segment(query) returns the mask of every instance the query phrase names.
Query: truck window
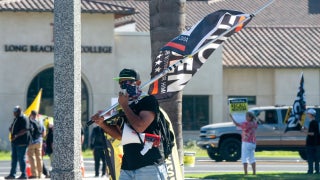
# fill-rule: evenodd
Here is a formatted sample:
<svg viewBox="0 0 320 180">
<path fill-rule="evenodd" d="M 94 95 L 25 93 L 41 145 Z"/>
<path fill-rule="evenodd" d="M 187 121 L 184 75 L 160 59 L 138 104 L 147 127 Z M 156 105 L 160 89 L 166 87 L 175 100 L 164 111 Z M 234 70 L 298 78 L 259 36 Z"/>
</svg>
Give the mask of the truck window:
<svg viewBox="0 0 320 180">
<path fill-rule="evenodd" d="M 265 123 L 268 124 L 277 124 L 278 120 L 277 121 L 276 111 L 274 110 L 270 110 L 266 111 L 266 118 Z"/>
<path fill-rule="evenodd" d="M 264 111 L 260 111 L 257 117 L 258 123 L 261 124 L 277 124 L 278 120 L 277 118 L 276 111 L 274 110 L 268 110 Z"/>
</svg>

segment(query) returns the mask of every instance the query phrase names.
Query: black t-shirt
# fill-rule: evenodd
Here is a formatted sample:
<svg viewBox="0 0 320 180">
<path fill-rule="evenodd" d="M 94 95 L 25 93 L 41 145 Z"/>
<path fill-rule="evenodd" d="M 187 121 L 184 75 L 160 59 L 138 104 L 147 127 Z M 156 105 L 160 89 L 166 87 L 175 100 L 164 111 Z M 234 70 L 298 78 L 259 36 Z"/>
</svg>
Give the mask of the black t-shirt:
<svg viewBox="0 0 320 180">
<path fill-rule="evenodd" d="M 306 145 L 309 146 L 315 146 L 320 145 L 319 143 L 320 139 L 319 134 L 319 126 L 317 121 L 316 120 L 312 120 L 309 125 L 309 127 L 308 132 L 312 132 L 315 134 L 313 135 L 309 135 L 307 136 Z"/>
<path fill-rule="evenodd" d="M 150 165 L 159 164 L 163 162 L 163 159 L 160 152 L 159 148 L 155 147 L 152 147 L 145 155 L 141 155 L 140 151 L 142 150 L 144 145 L 140 143 L 130 143 L 132 144 L 127 144 L 123 146 L 124 155 L 123 156 L 122 162 L 122 166 L 121 168 L 125 170 L 133 170 Z M 142 111 L 151 111 L 157 114 L 159 110 L 159 106 L 157 101 L 154 96 L 146 96 L 140 100 L 131 104 L 130 105 L 131 109 L 133 110 L 135 114 L 139 114 Z M 148 128 L 143 132 L 148 133 L 153 133 L 154 135 L 156 128 L 156 121 L 157 117 L 155 115 L 155 118 Z"/>
<path fill-rule="evenodd" d="M 27 118 L 23 115 L 16 118 L 15 118 L 11 126 L 12 130 L 12 136 L 16 135 L 22 130 L 27 130 L 29 129 L 29 122 Z M 29 136 L 30 136 L 30 132 L 28 131 L 26 133 L 16 138 L 12 143 L 16 145 L 29 145 L 31 140 Z"/>
</svg>

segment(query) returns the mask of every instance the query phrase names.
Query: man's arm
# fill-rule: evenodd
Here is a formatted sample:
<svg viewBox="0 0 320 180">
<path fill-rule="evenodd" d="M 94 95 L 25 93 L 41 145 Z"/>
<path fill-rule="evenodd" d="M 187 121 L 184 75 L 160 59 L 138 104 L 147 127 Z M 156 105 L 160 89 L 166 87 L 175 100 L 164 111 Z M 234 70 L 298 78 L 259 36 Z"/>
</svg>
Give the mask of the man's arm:
<svg viewBox="0 0 320 180">
<path fill-rule="evenodd" d="M 128 103 L 129 98 L 128 94 L 124 94 L 120 92 L 119 95 L 118 100 L 119 104 L 122 108 L 122 109 L 126 116 L 129 123 L 137 132 L 141 133 L 145 131 L 147 127 L 151 124 L 154 119 L 156 115 L 154 112 L 150 111 L 141 111 L 138 115 L 133 112 Z"/>
<path fill-rule="evenodd" d="M 151 124 L 155 117 L 155 113 L 151 111 L 142 111 L 138 114 L 140 115 L 136 115 L 128 105 L 123 105 L 125 106 L 122 106 L 123 111 L 124 111 L 128 121 L 129 121 L 129 123 L 137 132 L 141 133 L 145 131 L 147 127 Z"/>
<path fill-rule="evenodd" d="M 25 134 L 27 134 L 25 133 L 29 130 L 25 129 L 20 130 L 17 134 L 11 136 L 11 141 L 12 141 L 21 136 Z"/>
</svg>

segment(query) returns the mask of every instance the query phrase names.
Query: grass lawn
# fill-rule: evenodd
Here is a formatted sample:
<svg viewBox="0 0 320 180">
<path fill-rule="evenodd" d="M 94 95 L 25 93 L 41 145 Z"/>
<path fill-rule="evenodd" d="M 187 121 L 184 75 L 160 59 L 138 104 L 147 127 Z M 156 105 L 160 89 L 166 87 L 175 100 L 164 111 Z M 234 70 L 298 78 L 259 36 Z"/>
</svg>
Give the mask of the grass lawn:
<svg viewBox="0 0 320 180">
<path fill-rule="evenodd" d="M 261 152 L 256 152 L 255 155 L 257 157 L 282 157 L 286 158 L 287 157 L 295 157 L 300 158 L 299 153 L 296 151 L 259 151 Z M 185 153 L 187 151 L 191 151 L 196 152 L 196 157 L 208 157 L 207 151 L 199 148 L 200 147 L 191 146 L 193 147 L 185 147 L 184 149 Z"/>
<path fill-rule="evenodd" d="M 0 161 L 3 160 L 11 160 L 11 152 L 5 151 L 0 151 Z"/>
<path fill-rule="evenodd" d="M 242 172 L 241 174 L 240 172 L 238 173 L 227 173 L 229 174 L 221 173 L 201 174 L 185 174 L 186 179 L 187 178 L 205 179 L 218 180 L 238 180 L 257 179 L 261 179 L 266 180 L 264 179 L 273 180 L 296 180 L 294 179 L 301 180 L 303 179 L 308 180 L 313 180 L 320 179 L 320 175 L 309 175 L 301 173 L 291 173 L 271 172 L 264 172 L 266 173 L 260 172 L 259 171 L 257 175 L 250 175 L 244 176 Z"/>
<path fill-rule="evenodd" d="M 256 152 L 256 157 L 295 157 L 299 158 L 299 156 L 298 152 L 284 151 L 264 151 L 260 152 Z M 207 152 L 197 147 L 193 147 L 189 148 L 185 148 L 184 150 L 185 152 L 189 151 L 196 152 L 196 157 L 208 157 Z M 4 152 L 6 151 L 0 151 L 0 161 L 3 160 L 10 160 L 11 158 L 11 153 L 10 151 Z M 87 150 L 83 151 L 83 157 L 86 158 L 92 158 L 93 156 L 93 154 L 91 150 Z M 48 156 L 43 157 L 46 158 L 48 158 Z"/>
</svg>

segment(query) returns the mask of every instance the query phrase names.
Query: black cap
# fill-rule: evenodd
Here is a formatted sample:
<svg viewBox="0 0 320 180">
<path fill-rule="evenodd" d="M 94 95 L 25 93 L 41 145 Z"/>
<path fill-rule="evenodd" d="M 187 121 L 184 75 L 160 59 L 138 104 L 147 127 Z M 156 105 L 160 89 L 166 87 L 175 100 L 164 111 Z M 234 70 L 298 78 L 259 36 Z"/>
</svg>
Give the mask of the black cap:
<svg viewBox="0 0 320 180">
<path fill-rule="evenodd" d="M 125 78 L 135 80 L 140 80 L 140 77 L 138 72 L 132 69 L 124 69 L 119 73 L 119 77 L 116 77 L 112 79 L 119 81 L 121 78 Z"/>
<path fill-rule="evenodd" d="M 13 112 L 21 112 L 21 110 L 20 106 L 15 106 L 13 110 Z"/>
</svg>

